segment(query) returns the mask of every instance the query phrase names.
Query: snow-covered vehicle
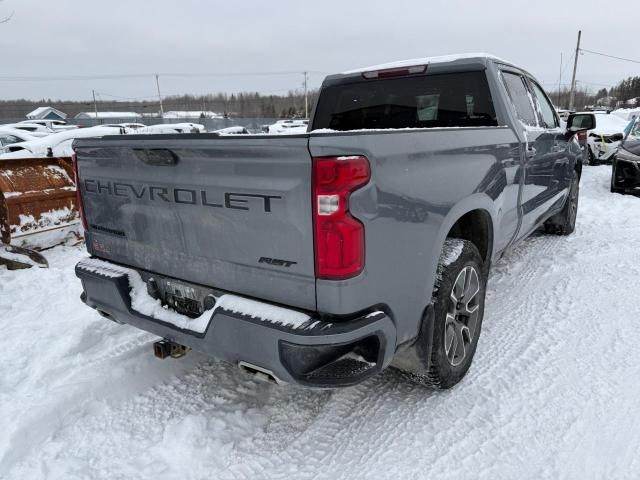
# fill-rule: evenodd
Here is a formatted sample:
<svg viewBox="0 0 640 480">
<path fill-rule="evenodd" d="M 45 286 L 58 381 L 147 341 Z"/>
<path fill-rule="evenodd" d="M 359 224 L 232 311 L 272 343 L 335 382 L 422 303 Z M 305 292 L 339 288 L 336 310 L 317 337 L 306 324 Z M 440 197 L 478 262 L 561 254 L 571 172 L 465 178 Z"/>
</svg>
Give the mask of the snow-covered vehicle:
<svg viewBox="0 0 640 480">
<path fill-rule="evenodd" d="M 559 118 L 565 122 L 566 122 L 569 116 L 570 115 L 574 113 L 575 113 L 575 111 L 563 109 L 557 109 L 558 116 L 561 117 Z"/>
<path fill-rule="evenodd" d="M 487 281 L 491 263 L 542 226 L 548 234 L 569 235 L 575 228 L 582 163 L 576 132 L 594 127 L 593 114 L 570 115 L 564 128 L 542 87 L 529 73 L 510 63 L 484 53 L 410 60 L 328 76 L 323 83 L 309 132 L 283 136 L 218 134 L 108 137 L 75 142 L 79 200 L 86 229 L 87 258 L 78 263 L 75 270 L 83 285 L 82 301 L 105 317 L 159 335 L 153 349 L 158 358 L 182 356 L 191 349 L 225 360 L 270 380 L 316 387 L 338 387 L 356 384 L 393 365 L 422 382 L 449 389 L 463 378 L 472 363 L 481 330 Z"/>
<path fill-rule="evenodd" d="M 265 125 L 263 128 L 263 132 L 271 134 L 288 134 L 303 133 L 307 131 L 309 120 L 305 119 L 288 119 L 286 120 L 278 120 L 275 124 L 269 125 Z"/>
<path fill-rule="evenodd" d="M 141 127 L 135 130 L 135 134 L 163 134 L 186 133 L 202 133 L 206 132 L 205 126 L 201 124 L 186 122 L 184 123 L 165 123 Z"/>
<path fill-rule="evenodd" d="M 13 144 L 35 140 L 39 137 L 33 136 L 23 130 L 16 129 L 11 127 L 4 127 L 0 126 L 0 148 Z"/>
<path fill-rule="evenodd" d="M 28 120 L 20 122 L 20 124 L 35 125 L 40 125 L 45 127 L 53 132 L 68 130 L 79 128 L 77 125 L 69 125 L 66 121 L 60 120 L 38 119 L 40 120 Z"/>
<path fill-rule="evenodd" d="M 242 126 L 231 126 L 233 127 L 228 127 L 220 129 L 214 131 L 214 133 L 216 133 L 224 135 L 245 135 L 250 134 L 249 130 L 246 127 Z"/>
<path fill-rule="evenodd" d="M 617 116 L 603 112 L 593 112 L 596 122 L 596 127 L 587 132 L 587 149 L 588 161 L 590 165 L 596 165 L 602 162 L 611 162 L 614 155 L 624 136 L 624 130 L 629 122 L 624 120 Z"/>
<path fill-rule="evenodd" d="M 132 130 L 136 130 L 147 127 L 147 125 L 141 123 L 127 122 L 123 122 L 125 123 L 105 124 L 99 126 L 108 127 L 113 127 L 117 128 L 122 127 Z"/>
<path fill-rule="evenodd" d="M 611 193 L 636 193 L 640 192 L 640 118 L 637 118 L 632 121 L 625 138 L 621 144 L 613 160 L 611 180 Z"/>
<path fill-rule="evenodd" d="M 10 144 L 2 147 L 0 158 L 23 158 L 52 156 L 55 157 L 69 157 L 73 153 L 72 146 L 72 142 L 76 139 L 83 138 L 98 137 L 108 135 L 115 135 L 127 133 L 126 129 L 122 127 L 109 127 L 97 126 L 99 127 L 82 128 L 67 130 L 51 134 L 45 137 L 35 139 L 27 141 Z"/>
<path fill-rule="evenodd" d="M 31 123 L 16 123 L 10 124 L 0 125 L 2 127 L 7 127 L 16 129 L 24 131 L 35 137 L 45 137 L 52 134 L 54 132 L 47 127 L 39 124 Z"/>
</svg>

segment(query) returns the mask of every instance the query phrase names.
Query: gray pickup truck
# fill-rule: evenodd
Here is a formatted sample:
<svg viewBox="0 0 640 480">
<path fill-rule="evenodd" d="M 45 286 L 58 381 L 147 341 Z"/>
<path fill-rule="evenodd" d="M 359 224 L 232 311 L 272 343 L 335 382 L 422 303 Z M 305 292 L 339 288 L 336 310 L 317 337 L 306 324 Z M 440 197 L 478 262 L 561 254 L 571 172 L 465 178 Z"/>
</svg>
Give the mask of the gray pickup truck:
<svg viewBox="0 0 640 480">
<path fill-rule="evenodd" d="M 141 328 L 162 338 L 153 347 L 158 358 L 181 356 L 191 349 L 230 362 L 272 381 L 318 387 L 336 387 L 357 384 L 391 365 L 410 373 L 413 379 L 446 389 L 460 381 L 472 362 L 481 328 L 490 263 L 541 226 L 549 233 L 567 235 L 575 229 L 582 155 L 574 134 L 594 127 L 591 114 L 571 115 L 565 129 L 541 85 L 525 70 L 490 55 L 474 54 L 394 63 L 328 76 L 324 81 L 307 133 L 277 136 L 224 136 L 212 134 L 132 135 L 77 140 L 74 146 L 78 193 L 90 257 L 79 262 L 75 270 L 83 285 L 82 301 L 108 319 Z"/>
</svg>

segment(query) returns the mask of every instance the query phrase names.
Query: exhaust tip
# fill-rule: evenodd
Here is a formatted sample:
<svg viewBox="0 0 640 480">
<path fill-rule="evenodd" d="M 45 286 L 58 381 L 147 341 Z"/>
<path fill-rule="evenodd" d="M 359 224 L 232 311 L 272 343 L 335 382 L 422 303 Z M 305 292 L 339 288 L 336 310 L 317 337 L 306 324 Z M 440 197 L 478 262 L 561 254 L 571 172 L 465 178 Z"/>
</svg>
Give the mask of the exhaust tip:
<svg viewBox="0 0 640 480">
<path fill-rule="evenodd" d="M 274 375 L 272 371 L 244 361 L 240 361 L 238 364 L 239 368 L 250 375 L 252 375 L 255 379 L 275 384 L 282 385 L 287 382 L 284 382 Z"/>
</svg>

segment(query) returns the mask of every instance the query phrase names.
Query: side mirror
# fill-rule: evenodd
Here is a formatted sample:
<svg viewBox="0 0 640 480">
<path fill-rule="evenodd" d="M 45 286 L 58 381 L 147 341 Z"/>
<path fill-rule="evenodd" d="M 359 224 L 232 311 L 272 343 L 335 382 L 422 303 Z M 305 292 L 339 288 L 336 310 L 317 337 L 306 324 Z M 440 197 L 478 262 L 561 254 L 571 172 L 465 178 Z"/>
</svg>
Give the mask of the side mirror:
<svg viewBox="0 0 640 480">
<path fill-rule="evenodd" d="M 596 120 L 594 114 L 586 113 L 570 114 L 567 120 L 567 134 L 570 135 L 576 134 L 576 133 L 593 129 L 596 127 Z"/>
</svg>

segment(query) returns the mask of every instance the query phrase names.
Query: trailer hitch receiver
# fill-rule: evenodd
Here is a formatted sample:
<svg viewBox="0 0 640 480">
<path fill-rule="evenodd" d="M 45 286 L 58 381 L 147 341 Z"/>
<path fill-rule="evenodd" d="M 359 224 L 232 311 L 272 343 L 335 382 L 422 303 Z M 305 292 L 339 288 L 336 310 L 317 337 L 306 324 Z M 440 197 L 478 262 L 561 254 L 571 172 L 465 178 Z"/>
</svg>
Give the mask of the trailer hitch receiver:
<svg viewBox="0 0 640 480">
<path fill-rule="evenodd" d="M 153 347 L 155 357 L 161 359 L 165 359 L 169 357 L 174 358 L 180 358 L 186 355 L 191 349 L 183 345 L 175 343 L 166 339 L 154 342 Z"/>
</svg>

